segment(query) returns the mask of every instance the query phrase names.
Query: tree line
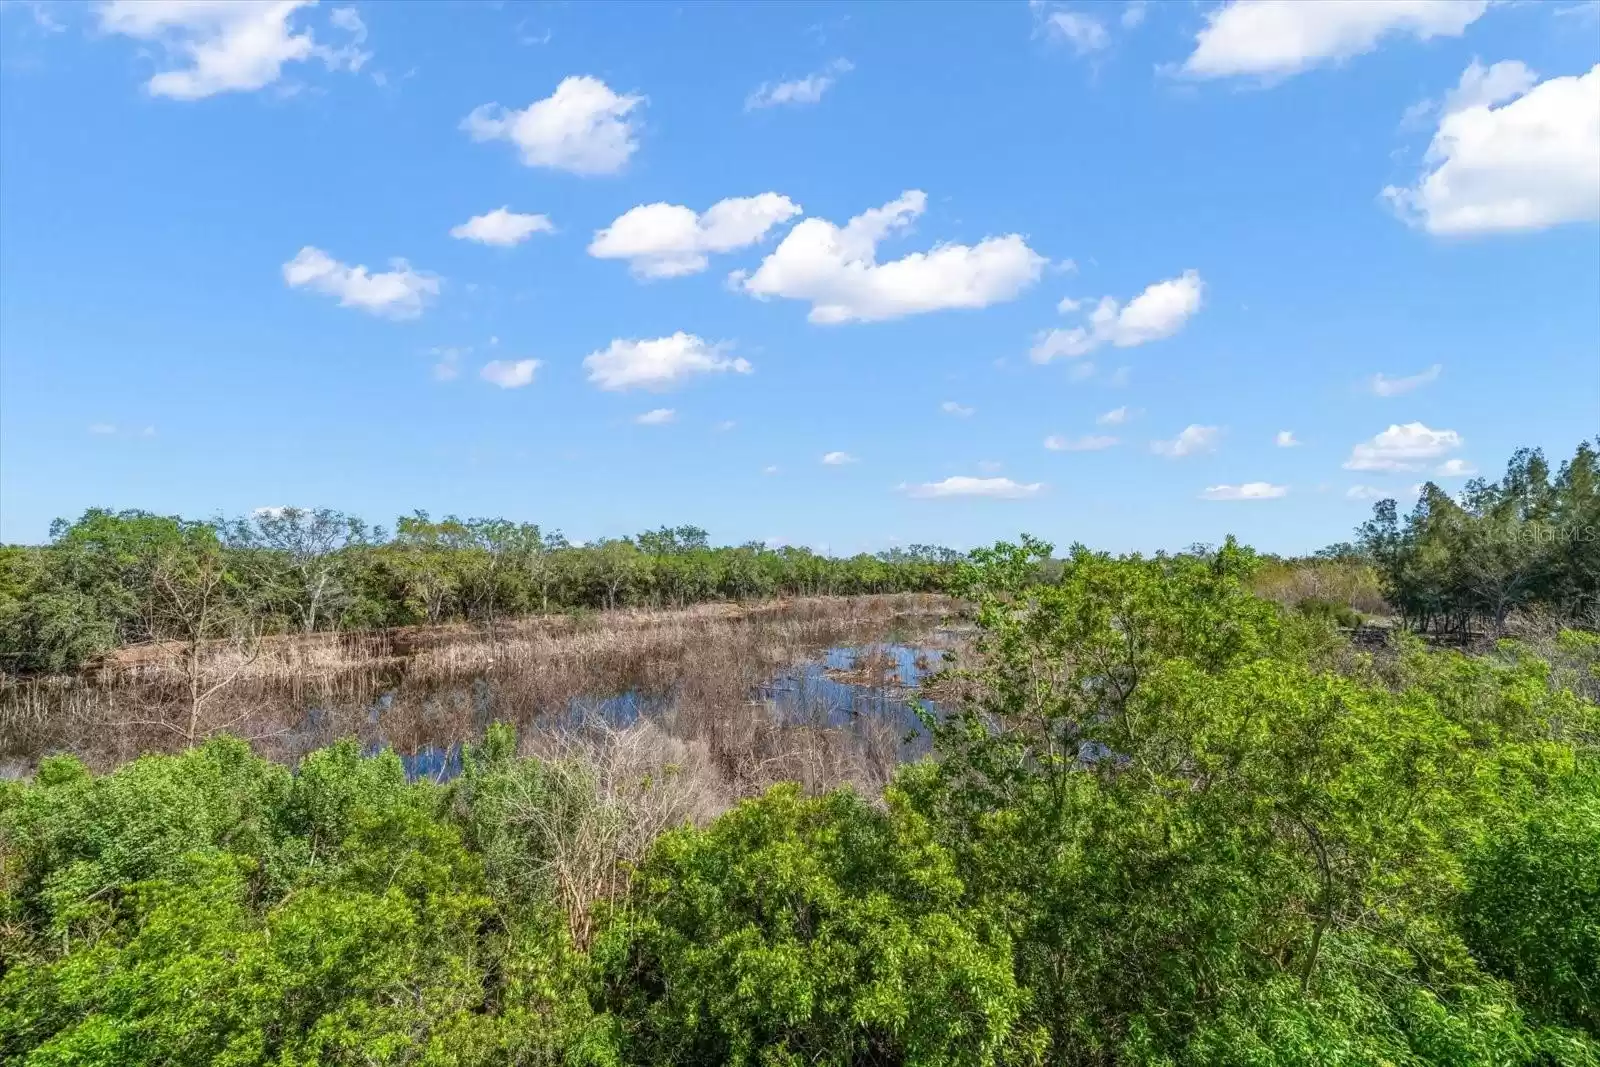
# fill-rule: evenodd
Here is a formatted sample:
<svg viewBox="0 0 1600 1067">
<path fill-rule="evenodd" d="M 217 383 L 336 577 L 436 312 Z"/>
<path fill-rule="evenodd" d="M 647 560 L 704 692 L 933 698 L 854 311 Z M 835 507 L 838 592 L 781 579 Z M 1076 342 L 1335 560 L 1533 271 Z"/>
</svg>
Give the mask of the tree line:
<svg viewBox="0 0 1600 1067">
<path fill-rule="evenodd" d="M 391 533 L 336 510 L 285 507 L 231 520 L 197 521 L 139 511 L 88 510 L 79 520 L 53 523 L 48 545 L 0 547 L 0 671 L 20 674 L 68 671 L 120 645 L 144 641 L 242 640 L 267 633 L 357 630 L 460 621 L 488 624 L 511 617 L 558 610 L 661 606 L 782 596 L 933 591 L 944 587 L 959 553 L 923 545 L 843 558 L 792 547 L 771 548 L 759 542 L 713 547 L 704 529 L 686 525 L 579 545 L 533 524 L 497 519 L 432 518 L 423 511 L 399 519 Z"/>
<path fill-rule="evenodd" d="M 1255 557 L 1231 542 L 1206 553 L 1119 559 L 1027 541 L 978 551 L 950 577 L 977 614 L 978 654 L 959 663 L 948 715 L 926 715 L 935 755 L 902 767 L 881 799 L 779 786 L 711 819 L 674 819 L 660 801 L 680 786 L 678 755 L 619 774 L 599 760 L 524 756 L 511 729 L 491 726 L 452 783 L 408 782 L 394 753 L 364 754 L 353 740 L 309 755 L 292 773 L 227 737 L 95 777 L 69 756 L 46 758 L 30 783 L 0 783 L 0 1061 L 85 1067 L 496 1067 L 649 1065 L 1051 1067 L 1595 1067 L 1600 1044 L 1600 711 L 1529 650 L 1508 643 L 1482 657 L 1406 641 L 1381 661 L 1354 652 L 1325 621 L 1254 596 Z M 1600 639 L 1575 632 L 1562 645 L 1586 673 L 1600 663 Z"/>
<path fill-rule="evenodd" d="M 1519 449 L 1498 481 L 1474 478 L 1457 498 L 1426 482 L 1412 511 L 1402 518 L 1395 500 L 1376 503 L 1373 518 L 1360 528 L 1355 549 L 1380 568 L 1386 599 L 1407 625 L 1420 630 L 1460 634 L 1480 630 L 1499 635 L 1514 611 L 1539 610 L 1565 620 L 1583 621 L 1593 629 L 1600 617 L 1600 441 L 1582 443 L 1552 478 L 1550 465 L 1540 449 Z"/>
</svg>

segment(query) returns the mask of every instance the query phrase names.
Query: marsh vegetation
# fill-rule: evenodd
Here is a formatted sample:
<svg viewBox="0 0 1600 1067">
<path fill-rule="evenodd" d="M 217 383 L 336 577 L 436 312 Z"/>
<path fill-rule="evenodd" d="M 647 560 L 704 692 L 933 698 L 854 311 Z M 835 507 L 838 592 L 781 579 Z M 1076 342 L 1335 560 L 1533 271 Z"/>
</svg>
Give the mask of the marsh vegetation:
<svg viewBox="0 0 1600 1067">
<path fill-rule="evenodd" d="M 1360 541 L 1306 560 L 1263 559 L 1237 543 L 1125 558 L 1023 539 L 938 562 L 940 590 L 537 614 L 361 632 L 299 627 L 209 635 L 196 626 L 97 652 L 83 669 L 7 680 L 3 741 L 25 780 L 0 783 L 0 1059 L 39 1066 L 652 1064 L 1267 1067 L 1593 1067 L 1600 1062 L 1600 674 L 1593 545 L 1580 534 L 1600 503 L 1600 483 L 1570 465 L 1558 475 L 1477 487 L 1448 506 L 1427 491 L 1402 528 L 1382 506 Z M 181 602 L 212 614 L 240 595 L 201 564 L 184 573 L 97 548 L 72 581 L 117 558 L 153 581 L 144 605 Z M 1577 535 L 1514 539 L 1515 553 L 1484 531 L 1555 528 Z M 65 536 L 33 561 L 60 568 L 84 545 Z M 12 601 L 43 618 L 44 585 Z"/>
</svg>

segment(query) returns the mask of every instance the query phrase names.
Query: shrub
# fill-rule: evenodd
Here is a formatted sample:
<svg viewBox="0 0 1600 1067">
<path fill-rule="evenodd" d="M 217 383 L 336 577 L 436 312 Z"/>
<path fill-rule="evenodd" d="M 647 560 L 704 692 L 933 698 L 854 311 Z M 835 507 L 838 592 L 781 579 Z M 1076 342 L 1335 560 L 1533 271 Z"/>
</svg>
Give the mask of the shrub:
<svg viewBox="0 0 1600 1067">
<path fill-rule="evenodd" d="M 663 837 L 638 875 L 631 913 L 600 948 L 630 1062 L 794 1065 L 892 1062 L 975 1065 L 997 1063 L 1023 1002 L 1011 974 L 1008 942 L 962 907 L 962 889 L 947 854 L 916 832 L 915 824 L 875 811 L 847 790 L 808 800 L 793 787 L 778 786 L 760 799 L 745 802 L 705 830 L 685 829 Z"/>
</svg>

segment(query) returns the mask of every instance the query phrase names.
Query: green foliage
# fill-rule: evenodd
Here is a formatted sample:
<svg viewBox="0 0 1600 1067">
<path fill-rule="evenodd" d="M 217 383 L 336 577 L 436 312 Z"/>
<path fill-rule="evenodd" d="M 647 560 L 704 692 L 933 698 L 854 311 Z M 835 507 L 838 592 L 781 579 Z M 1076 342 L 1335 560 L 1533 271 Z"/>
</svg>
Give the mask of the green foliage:
<svg viewBox="0 0 1600 1067">
<path fill-rule="evenodd" d="M 0 671 L 22 674 L 69 672 L 121 644 L 150 640 L 180 641 L 251 637 L 264 632 L 308 632 L 464 621 L 487 624 L 532 612 L 671 605 L 772 596 L 942 591 L 958 554 L 926 547 L 839 559 L 794 548 L 772 550 L 758 544 L 714 548 L 699 527 L 683 526 L 577 547 L 536 525 L 497 519 L 432 518 L 423 511 L 399 519 L 392 537 L 357 518 L 329 509 L 280 508 L 225 522 L 195 522 L 136 511 L 92 509 L 75 522 L 57 521 L 48 547 L 0 546 Z"/>
<path fill-rule="evenodd" d="M 1046 1032 L 1051 1063 L 1535 1063 L 1547 1045 L 1574 1063 L 1597 1051 L 1578 1036 L 1528 1020 L 1506 990 L 1479 968 L 1454 924 L 1453 902 L 1472 885 L 1466 859 L 1505 822 L 1571 777 L 1594 735 L 1594 708 L 1552 682 L 1546 665 L 1511 648 L 1496 658 L 1416 651 L 1397 666 L 1393 684 L 1316 668 L 1274 608 L 1248 594 L 1256 560 L 1231 543 L 1206 556 L 1116 560 L 1075 549 L 1054 581 L 1035 582 L 1049 546 L 1031 542 L 978 553 L 961 577 L 983 625 L 977 668 L 965 673 L 978 698 L 931 725 L 941 759 L 901 774 L 902 787 L 952 854 L 979 910 L 1011 931 L 1016 976 L 1031 996 L 1025 1024 Z"/>
<path fill-rule="evenodd" d="M 6 892 L 0 931 L 0 1060 L 41 1065 L 535 1064 L 586 1049 L 603 1059 L 609 1042 L 583 997 L 584 967 L 555 926 L 501 910 L 484 890 L 481 868 L 431 786 L 407 784 L 395 757 L 364 758 L 352 742 L 314 753 L 294 776 L 249 754 L 241 742 L 219 739 L 179 757 L 146 757 L 105 778 L 92 778 L 71 760 L 47 760 L 30 788 L 6 796 L 0 811 Z"/>
<path fill-rule="evenodd" d="M 1472 860 L 1471 888 L 1462 901 L 1462 922 L 1469 945 L 1491 970 L 1512 982 L 1523 1004 L 1600 1039 L 1600 774 L 1592 772 L 1575 778 L 1492 839 Z"/>
<path fill-rule="evenodd" d="M 998 1063 L 1023 1002 L 1010 970 L 1008 943 L 962 907 L 962 888 L 948 855 L 930 842 L 914 822 L 877 813 L 847 791 L 807 800 L 793 787 L 776 787 L 760 800 L 744 803 L 705 830 L 686 829 L 664 837 L 638 877 L 632 913 L 602 948 L 630 1062 L 657 1064 L 700 1063 L 783 1065 L 895 1062 L 950 1065 Z"/>
<path fill-rule="evenodd" d="M 1600 453 L 1596 446 L 1584 441 L 1554 479 L 1541 451 L 1524 449 L 1515 453 L 1499 483 L 1474 478 L 1457 500 L 1428 482 L 1409 516 L 1401 520 L 1394 500 L 1380 501 L 1359 534 L 1363 550 L 1382 572 L 1387 597 L 1407 621 L 1423 629 L 1463 632 L 1480 623 L 1499 634 L 1511 612 L 1536 607 L 1571 620 L 1592 620 L 1600 605 Z"/>
<path fill-rule="evenodd" d="M 1025 539 L 951 561 L 917 552 L 882 567 L 936 565 L 973 605 L 980 633 L 939 714 L 925 711 L 935 757 L 902 767 L 879 805 L 845 791 L 811 798 L 785 785 L 698 826 L 656 781 L 632 781 L 626 764 L 521 758 L 511 729 L 492 726 L 449 786 L 407 782 L 398 758 L 344 742 L 311 754 L 291 774 L 228 738 L 96 776 L 68 756 L 42 760 L 31 783 L 0 786 L 0 1060 L 33 1065 L 588 1064 L 1062 1064 L 1071 1067 L 1521 1067 L 1600 1067 L 1600 711 L 1592 701 L 1600 642 L 1569 629 L 1539 648 L 1507 641 L 1480 655 L 1433 650 L 1411 635 L 1377 658 L 1348 647 L 1320 608 L 1290 610 L 1258 595 L 1263 561 L 1233 542 L 1176 556 L 1114 558 Z M 337 572 L 351 598 L 398 560 L 477 559 L 451 586 L 499 611 L 519 602 L 490 582 L 572 551 L 524 528 L 412 517 L 392 546 L 351 545 L 371 567 Z M 159 619 L 235 548 L 169 520 L 99 514 L 61 537 L 91 576 L 109 560 L 164 576 L 146 607 Z M 583 557 L 590 597 L 632 597 L 646 579 L 687 599 L 709 594 L 692 569 L 726 551 L 759 566 L 757 549 L 713 550 L 692 527 L 599 546 Z M 13 605 L 36 598 L 49 559 L 9 557 L 0 590 Z"/>
</svg>

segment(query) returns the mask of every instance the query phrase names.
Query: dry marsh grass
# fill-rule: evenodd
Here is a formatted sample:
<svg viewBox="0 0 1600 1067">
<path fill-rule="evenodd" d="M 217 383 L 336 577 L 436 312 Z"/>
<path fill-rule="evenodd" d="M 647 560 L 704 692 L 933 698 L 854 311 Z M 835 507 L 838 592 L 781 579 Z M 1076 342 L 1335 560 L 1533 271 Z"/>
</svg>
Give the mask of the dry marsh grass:
<svg viewBox="0 0 1600 1067">
<path fill-rule="evenodd" d="M 711 603 L 680 610 L 631 610 L 581 616 L 554 616 L 481 628 L 451 626 L 371 633 L 264 639 L 252 648 L 218 643 L 200 658 L 205 683 L 225 682 L 195 715 L 199 737 L 224 731 L 246 738 L 264 756 L 292 763 L 307 751 L 348 735 L 407 754 L 472 741 L 491 720 L 512 722 L 529 738 L 581 737 L 584 723 L 609 716 L 615 728 L 629 729 L 634 710 L 648 710 L 651 727 L 690 747 L 715 775 L 722 800 L 746 795 L 785 779 L 818 789 L 849 783 L 876 794 L 899 760 L 903 726 L 861 718 L 841 725 L 827 708 L 789 708 L 781 716 L 761 693 L 774 677 L 830 647 L 868 645 L 888 640 L 925 641 L 958 607 L 944 596 L 904 595 L 799 598 L 744 605 Z M 178 649 L 144 646 L 125 650 L 83 675 L 0 684 L 0 759 L 24 770 L 47 752 L 71 752 L 101 770 L 147 753 L 182 749 L 191 690 Z M 876 675 L 857 684 L 892 684 L 872 658 Z"/>
</svg>

